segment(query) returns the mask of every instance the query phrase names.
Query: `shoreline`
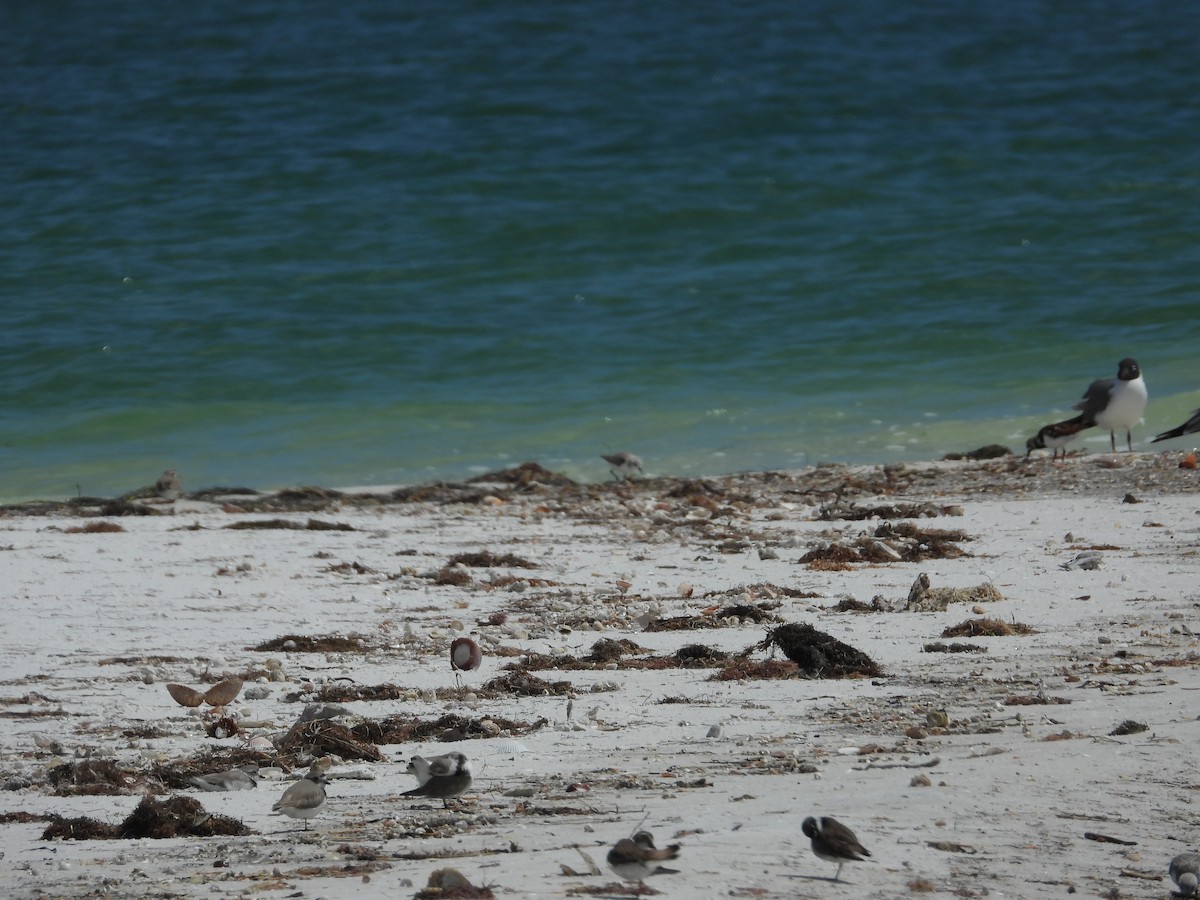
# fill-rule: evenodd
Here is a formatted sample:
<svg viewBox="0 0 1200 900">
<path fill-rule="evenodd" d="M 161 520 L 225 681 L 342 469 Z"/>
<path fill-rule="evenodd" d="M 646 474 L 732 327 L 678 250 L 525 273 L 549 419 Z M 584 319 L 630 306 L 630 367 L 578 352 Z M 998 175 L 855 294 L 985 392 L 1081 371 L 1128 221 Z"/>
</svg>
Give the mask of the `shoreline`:
<svg viewBox="0 0 1200 900">
<path fill-rule="evenodd" d="M 1190 626 L 1197 602 L 1199 476 L 1170 451 L 1036 460 L 902 464 L 578 485 L 521 466 L 481 481 L 345 493 L 315 489 L 175 502 L 171 515 L 97 516 L 98 507 L 0 510 L 12 621 L 1 643 L 0 713 L 7 719 L 0 851 L 11 865 L 0 886 L 8 897 L 93 895 L 102 877 L 112 896 L 240 896 L 297 891 L 328 897 L 412 895 L 436 869 L 451 865 L 500 896 L 612 896 L 617 878 L 602 863 L 608 847 L 641 826 L 682 847 L 677 873 L 648 882 L 666 894 L 791 897 L 906 896 L 929 889 L 972 896 L 1168 895 L 1167 861 L 1197 843 L 1188 795 L 1194 780 L 1186 744 L 1200 736 L 1189 698 L 1200 686 L 1200 649 Z M 309 702 L 341 704 L 336 723 L 358 734 L 399 715 L 427 725 L 455 715 L 467 738 L 375 743 L 379 758 L 335 760 L 328 802 L 307 833 L 268 813 L 306 753 L 274 746 Z M 47 820 L 16 821 L 15 813 L 121 822 L 145 793 L 185 795 L 254 829 L 250 836 L 148 840 L 44 840 Z M 830 656 L 810 670 L 752 647 L 780 624 L 807 624 L 872 658 L 879 677 L 825 678 Z M 407 758 L 462 749 L 478 766 L 475 785 L 455 811 L 408 796 Z M 847 867 L 838 883 L 799 831 L 805 815 L 832 815 L 854 828 L 875 862 Z M 166 683 L 208 687 L 230 672 L 246 679 L 241 696 L 225 710 L 240 733 L 213 738 L 214 715 L 175 704 Z M 264 769 L 256 790 L 204 793 L 177 788 L 179 773 L 250 753 Z M 485 661 L 458 689 L 447 656 L 451 638 L 475 632 Z M 351 645 L 311 652 L 265 648 L 286 637 L 351 636 Z M 117 794 L 80 780 L 85 760 L 111 762 L 122 780 Z M 946 636 L 981 619 L 1030 626 L 1028 634 Z M 946 602 L 926 612 L 905 609 L 922 574 Z M 568 684 L 568 695 L 515 692 L 514 676 Z M 630 641 L 635 646 L 593 660 L 600 639 Z M 701 644 L 709 655 L 683 666 L 679 650 Z M 590 876 L 582 850 L 604 871 Z M 1146 730 L 1113 734 L 1128 720 Z"/>
</svg>

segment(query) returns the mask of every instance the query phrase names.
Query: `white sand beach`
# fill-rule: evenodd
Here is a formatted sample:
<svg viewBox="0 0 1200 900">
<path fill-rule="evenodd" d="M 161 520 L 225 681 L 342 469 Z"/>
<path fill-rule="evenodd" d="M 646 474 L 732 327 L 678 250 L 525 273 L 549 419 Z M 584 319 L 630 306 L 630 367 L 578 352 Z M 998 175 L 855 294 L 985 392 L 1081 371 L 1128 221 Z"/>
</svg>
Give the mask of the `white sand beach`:
<svg viewBox="0 0 1200 900">
<path fill-rule="evenodd" d="M 0 894 L 7 897 L 410 897 L 447 865 L 501 897 L 620 896 L 625 888 L 603 862 L 608 847 L 642 827 L 682 847 L 675 874 L 654 875 L 645 887 L 675 897 L 1170 897 L 1169 859 L 1200 844 L 1194 809 L 1200 677 L 1200 472 L 1179 468 L 1180 453 L 962 462 L 576 486 L 545 484 L 536 473 L 514 481 L 371 494 L 292 492 L 272 508 L 268 498 L 215 497 L 146 504 L 156 515 L 96 515 L 101 507 L 7 508 L 0 517 L 0 574 L 8 622 L 1 635 Z M 330 757 L 328 801 L 309 825 L 270 812 L 312 755 L 278 744 L 309 703 L 336 703 L 331 721 L 381 758 Z M 43 837 L 50 824 L 80 816 L 119 826 L 146 795 L 194 797 L 208 813 L 239 819 L 253 833 L 237 836 L 69 840 Z M 812 656 L 812 667 L 759 667 L 770 651 L 715 662 L 710 652 L 742 653 L 783 623 L 807 624 L 870 657 L 881 674 L 837 679 L 831 652 Z M 462 750 L 476 768 L 473 786 L 458 802 L 400 796 L 415 785 L 408 758 Z M 833 816 L 853 829 L 873 857 L 842 870 L 815 857 L 799 827 L 806 815 Z M 214 793 L 179 786 L 182 774 L 246 758 L 261 766 L 256 789 Z M 222 712 L 176 704 L 167 683 L 206 689 L 229 674 L 245 679 L 241 694 Z M 448 715 L 462 717 L 425 740 L 377 743 L 381 720 L 404 715 L 431 724 Z M 483 648 L 483 664 L 457 684 L 448 657 L 451 639 L 472 632 Z M 933 589 L 972 589 L 944 595 L 945 610 L 907 611 L 904 603 L 922 572 Z M 946 629 L 984 619 L 1030 630 L 1028 634 L 944 636 Z M 570 684 L 564 694 L 523 695 L 513 688 L 521 675 Z M 637 646 L 581 666 L 599 639 L 629 640 Z M 300 638 L 350 637 L 343 649 L 302 652 Z M 695 666 L 680 667 L 675 653 L 690 644 L 709 648 Z M 833 544 L 832 561 L 801 562 L 806 553 Z M 253 649 L 290 635 L 298 648 Z M 531 664 L 559 654 L 555 669 Z"/>
</svg>

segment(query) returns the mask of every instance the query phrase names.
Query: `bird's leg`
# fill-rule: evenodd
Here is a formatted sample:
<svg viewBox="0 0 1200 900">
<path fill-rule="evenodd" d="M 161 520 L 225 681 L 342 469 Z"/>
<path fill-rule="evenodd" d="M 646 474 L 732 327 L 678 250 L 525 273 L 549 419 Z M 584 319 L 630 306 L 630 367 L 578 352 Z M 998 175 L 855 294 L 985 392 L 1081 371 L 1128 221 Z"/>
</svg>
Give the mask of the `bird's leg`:
<svg viewBox="0 0 1200 900">
<path fill-rule="evenodd" d="M 1115 432 L 1110 431 L 1110 442 L 1112 450 L 1115 454 Z"/>
<path fill-rule="evenodd" d="M 839 862 L 838 867 L 834 880 L 836 881 L 840 881 L 840 873 L 844 864 L 844 863 Z"/>
<path fill-rule="evenodd" d="M 1131 430 L 1127 430 L 1127 444 L 1128 452 L 1132 452 L 1132 445 Z"/>
</svg>

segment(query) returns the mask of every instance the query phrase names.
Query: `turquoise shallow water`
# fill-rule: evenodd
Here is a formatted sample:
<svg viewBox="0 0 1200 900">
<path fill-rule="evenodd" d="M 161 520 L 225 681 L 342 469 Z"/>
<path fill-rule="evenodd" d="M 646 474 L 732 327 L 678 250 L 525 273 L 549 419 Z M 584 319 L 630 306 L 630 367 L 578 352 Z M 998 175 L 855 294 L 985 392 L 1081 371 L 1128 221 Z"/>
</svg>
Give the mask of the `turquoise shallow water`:
<svg viewBox="0 0 1200 900">
<path fill-rule="evenodd" d="M 1016 447 L 1128 354 L 1141 361 L 1152 395 L 1142 439 L 1200 405 L 1194 326 L 1200 306 L 1200 75 L 1191 20 L 1168 2 L 980 5 L 767 2 L 710 13 L 677 3 L 362 3 L 321 10 L 300 4 L 215 0 L 196 9 L 125 2 L 28 4 L 2 13 L 5 141 L 0 146 L 0 310 L 0 497 L 119 492 L 149 482 L 167 465 L 181 470 L 186 486 L 392 483 L 468 474 L 532 458 L 585 479 L 606 476 L 599 452 L 634 449 L 654 472 L 710 473 L 838 460 L 857 462 L 936 456 L 996 441 Z"/>
</svg>

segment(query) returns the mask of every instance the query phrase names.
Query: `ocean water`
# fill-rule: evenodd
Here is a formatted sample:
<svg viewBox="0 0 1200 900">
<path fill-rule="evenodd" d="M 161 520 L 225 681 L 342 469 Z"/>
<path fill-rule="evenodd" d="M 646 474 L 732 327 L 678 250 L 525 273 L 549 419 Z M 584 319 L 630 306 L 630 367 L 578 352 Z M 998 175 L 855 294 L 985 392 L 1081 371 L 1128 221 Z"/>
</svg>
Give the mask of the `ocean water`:
<svg viewBox="0 0 1200 900">
<path fill-rule="evenodd" d="M 1152 395 L 1140 443 L 1200 405 L 1196 342 L 1200 295 L 1200 66 L 1193 17 L 1165 0 L 976 3 L 771 0 L 715 7 L 673 2 L 361 2 L 341 4 L 218 0 L 196 4 L 57 1 L 6 5 L 0 16 L 4 140 L 0 142 L 0 498 L 115 493 L 152 482 L 164 467 L 178 468 L 187 487 L 390 484 L 462 476 L 531 459 L 581 478 L 607 477 L 598 453 L 633 449 L 654 473 L 706 474 L 825 461 L 871 462 L 932 457 L 997 441 L 1018 448 L 1128 354 L 1140 361 Z"/>
</svg>

